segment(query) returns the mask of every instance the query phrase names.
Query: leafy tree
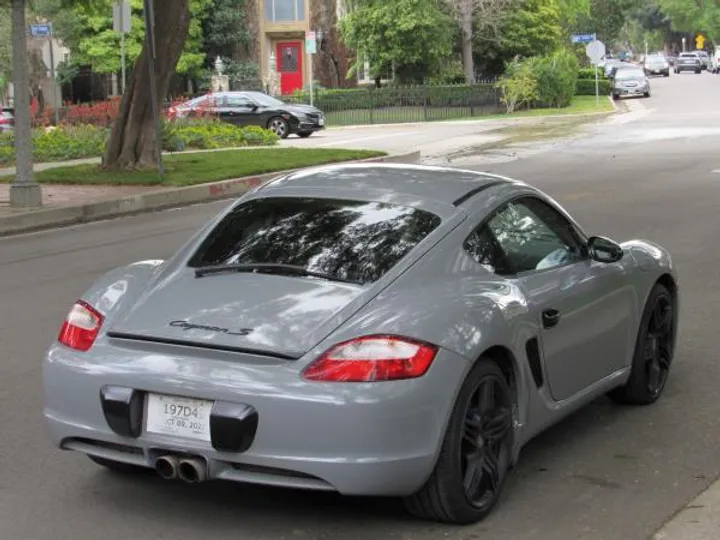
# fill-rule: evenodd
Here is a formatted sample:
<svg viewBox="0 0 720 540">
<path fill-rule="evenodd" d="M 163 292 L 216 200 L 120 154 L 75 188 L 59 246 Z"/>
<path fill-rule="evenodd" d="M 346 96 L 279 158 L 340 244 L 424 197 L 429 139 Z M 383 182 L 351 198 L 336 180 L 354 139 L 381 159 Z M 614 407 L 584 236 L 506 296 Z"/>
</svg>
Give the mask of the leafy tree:
<svg viewBox="0 0 720 540">
<path fill-rule="evenodd" d="M 551 53 L 564 43 L 564 38 L 560 0 L 521 0 L 505 14 L 500 24 L 498 33 L 500 37 L 488 36 L 481 34 L 476 42 L 475 55 L 489 73 L 496 74 L 502 73 L 508 61 L 517 56 L 524 57 L 539 56 Z"/>
<path fill-rule="evenodd" d="M 690 33 L 705 32 L 710 39 L 715 42 L 720 41 L 720 0 L 658 0 L 658 4 L 662 9 L 672 20 L 672 27 L 676 30 Z M 689 46 L 694 48 L 694 42 Z"/>
<path fill-rule="evenodd" d="M 597 33 L 599 39 L 603 41 L 607 46 L 617 41 L 621 30 L 627 19 L 638 3 L 638 0 L 590 0 L 590 12 L 588 16 L 580 18 L 580 22 L 587 31 Z"/>
<path fill-rule="evenodd" d="M 396 77 L 402 82 L 419 82 L 438 70 L 451 55 L 454 23 L 451 16 L 439 8 L 436 0 L 358 0 L 347 15 L 340 23 L 340 29 L 344 42 L 359 53 L 359 58 L 368 58 L 374 76 L 377 80 L 381 73 L 386 73 L 394 67 Z M 350 70 L 347 76 L 352 76 L 358 68 L 357 62 Z"/>
<path fill-rule="evenodd" d="M 445 0 L 456 20 L 459 25 L 463 63 L 467 82 L 471 84 L 475 82 L 475 75 L 473 51 L 474 34 L 480 32 L 487 36 L 491 35 L 498 36 L 502 20 L 509 7 L 514 4 L 516 0 Z"/>
<path fill-rule="evenodd" d="M 113 10 L 114 0 L 92 0 L 71 2 L 69 6 L 66 0 L 37 0 L 36 12 L 42 16 L 52 20 L 55 34 L 71 51 L 71 64 L 77 66 L 89 65 L 95 73 L 117 73 L 121 68 L 120 35 L 113 30 Z M 202 67 L 205 57 L 202 51 L 202 30 L 201 19 L 212 0 L 190 0 L 189 7 L 192 18 L 186 42 L 176 69 L 178 73 L 195 73 Z M 143 48 L 145 36 L 143 10 L 143 0 L 131 0 L 131 32 L 125 37 L 126 57 L 126 64 L 131 67 L 138 59 Z"/>
<path fill-rule="evenodd" d="M 5 86 L 9 81 L 12 73 L 12 64 L 11 23 L 10 11 L 7 6 L 0 3 L 0 98 Z"/>
</svg>

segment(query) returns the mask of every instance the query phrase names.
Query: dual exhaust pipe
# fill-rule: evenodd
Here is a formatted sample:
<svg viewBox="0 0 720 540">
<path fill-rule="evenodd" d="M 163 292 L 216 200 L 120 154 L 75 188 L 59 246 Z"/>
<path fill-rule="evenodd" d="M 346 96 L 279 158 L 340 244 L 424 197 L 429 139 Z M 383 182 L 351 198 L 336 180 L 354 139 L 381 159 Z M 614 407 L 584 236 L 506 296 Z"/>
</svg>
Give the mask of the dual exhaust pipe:
<svg viewBox="0 0 720 540">
<path fill-rule="evenodd" d="M 180 458 L 170 455 L 163 455 L 156 459 L 154 467 L 157 473 L 163 478 L 168 480 L 179 479 L 189 483 L 198 483 L 207 480 L 207 466 L 204 460 L 197 458 Z"/>
</svg>

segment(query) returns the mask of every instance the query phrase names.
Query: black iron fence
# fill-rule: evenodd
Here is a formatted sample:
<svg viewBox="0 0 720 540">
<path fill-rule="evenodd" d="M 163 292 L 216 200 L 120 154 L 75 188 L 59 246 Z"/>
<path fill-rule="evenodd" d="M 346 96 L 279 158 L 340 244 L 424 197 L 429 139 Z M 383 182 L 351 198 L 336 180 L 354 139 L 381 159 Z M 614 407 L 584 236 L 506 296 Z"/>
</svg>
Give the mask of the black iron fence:
<svg viewBox="0 0 720 540">
<path fill-rule="evenodd" d="M 425 86 L 407 86 L 369 87 L 350 89 L 327 89 L 317 90 L 313 96 L 313 104 L 325 112 L 328 125 L 348 125 L 416 122 L 470 118 L 502 113 L 504 109 L 500 100 L 500 93 L 493 82 L 483 82 L 475 85 Z M 298 92 L 281 98 L 286 102 L 309 104 L 311 100 L 309 92 Z"/>
</svg>

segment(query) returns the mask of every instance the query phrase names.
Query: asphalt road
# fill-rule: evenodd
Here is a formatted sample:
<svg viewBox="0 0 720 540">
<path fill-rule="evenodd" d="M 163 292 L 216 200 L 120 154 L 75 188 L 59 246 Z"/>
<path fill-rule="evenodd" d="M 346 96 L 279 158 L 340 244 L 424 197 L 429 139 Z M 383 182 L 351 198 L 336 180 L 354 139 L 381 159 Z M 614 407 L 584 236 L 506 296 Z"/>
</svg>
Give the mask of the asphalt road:
<svg viewBox="0 0 720 540">
<path fill-rule="evenodd" d="M 512 175 L 544 188 L 577 215 L 589 231 L 621 240 L 640 237 L 656 240 L 671 249 L 682 276 L 682 324 L 676 362 L 665 395 L 655 406 L 639 409 L 617 407 L 602 399 L 545 433 L 527 446 L 492 517 L 480 525 L 457 529 L 407 519 L 393 500 L 347 499 L 332 495 L 224 484 L 208 484 L 197 487 L 165 482 L 153 476 L 123 477 L 102 470 L 81 456 L 52 449 L 42 421 L 41 358 L 71 304 L 94 278 L 113 267 L 139 259 L 167 257 L 225 202 L 0 240 L 0 457 L 0 538 L 30 540 L 128 539 L 359 540 L 395 539 L 412 540 L 546 539 L 551 540 L 644 540 L 671 515 L 719 475 L 717 410 L 720 369 L 716 344 L 720 254 L 715 242 L 720 236 L 720 172 L 720 109 L 716 106 L 720 88 L 720 76 L 689 74 L 654 80 L 654 97 L 632 104 L 633 112 L 604 124 L 591 126 L 585 138 L 534 149 L 520 160 L 500 162 L 473 155 L 462 164 Z"/>
</svg>

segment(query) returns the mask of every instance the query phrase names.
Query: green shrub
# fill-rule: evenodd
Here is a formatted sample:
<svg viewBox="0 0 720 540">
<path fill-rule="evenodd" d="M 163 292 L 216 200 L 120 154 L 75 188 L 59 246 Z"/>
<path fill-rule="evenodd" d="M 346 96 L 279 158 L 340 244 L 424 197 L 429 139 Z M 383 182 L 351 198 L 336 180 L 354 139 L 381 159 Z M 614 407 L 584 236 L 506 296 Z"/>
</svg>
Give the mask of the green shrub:
<svg viewBox="0 0 720 540">
<path fill-rule="evenodd" d="M 314 105 L 327 113 L 355 110 L 365 110 L 396 107 L 463 107 L 496 105 L 498 97 L 494 84 L 483 83 L 474 85 L 459 84 L 455 85 L 391 86 L 379 88 L 371 87 L 347 89 L 328 89 L 317 92 L 314 98 Z M 311 101 L 309 93 L 297 92 L 283 98 L 286 102 L 307 104 Z"/>
<path fill-rule="evenodd" d="M 228 147 L 260 146 L 275 145 L 279 139 L 273 132 L 256 126 L 241 127 L 217 120 L 206 120 L 190 119 L 164 124 L 163 137 L 163 150 L 176 152 L 191 149 L 212 149 Z M 34 129 L 32 134 L 33 156 L 34 162 L 52 162 L 101 156 L 111 131 L 107 128 L 85 125 Z M 1 133 L 0 138 L 0 166 L 14 163 L 14 137 L 12 133 Z"/>
<path fill-rule="evenodd" d="M 81 126 L 41 128 L 37 128 L 32 131 L 33 161 L 38 162 L 60 161 L 93 157 L 100 155 L 103 150 L 109 134 L 109 129 L 90 125 Z M 0 134 L 0 164 L 8 164 L 14 162 L 14 135 L 10 133 Z"/>
<path fill-rule="evenodd" d="M 180 151 L 190 149 L 215 149 L 220 148 L 271 145 L 278 143 L 279 137 L 269 130 L 256 126 L 248 126 L 242 127 L 218 120 L 212 119 L 185 119 L 166 123 L 163 130 L 163 150 L 168 151 Z"/>
<path fill-rule="evenodd" d="M 578 79 L 575 95 L 596 95 L 596 83 L 594 78 L 592 79 Z M 601 77 L 598 82 L 599 90 L 599 95 L 609 95 L 611 90 L 610 81 Z"/>
<path fill-rule="evenodd" d="M 508 65 L 505 74 L 497 84 L 497 88 L 501 91 L 501 101 L 505 106 L 508 114 L 513 112 L 523 106 L 530 106 L 538 99 L 538 82 L 535 74 L 533 71 L 532 59 L 521 61 L 514 61 Z"/>
<path fill-rule="evenodd" d="M 585 79 L 595 79 L 595 68 L 580 68 L 578 71 L 578 80 Z M 598 67 L 598 78 L 603 80 L 604 76 L 604 70 Z"/>
<path fill-rule="evenodd" d="M 561 108 L 569 106 L 576 91 L 579 65 L 576 56 L 569 51 L 562 49 L 550 55 L 531 58 L 529 62 L 533 73 L 537 81 L 537 101 L 539 106 Z"/>
</svg>

